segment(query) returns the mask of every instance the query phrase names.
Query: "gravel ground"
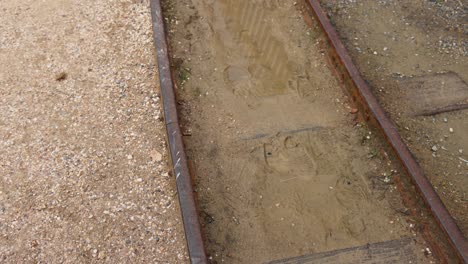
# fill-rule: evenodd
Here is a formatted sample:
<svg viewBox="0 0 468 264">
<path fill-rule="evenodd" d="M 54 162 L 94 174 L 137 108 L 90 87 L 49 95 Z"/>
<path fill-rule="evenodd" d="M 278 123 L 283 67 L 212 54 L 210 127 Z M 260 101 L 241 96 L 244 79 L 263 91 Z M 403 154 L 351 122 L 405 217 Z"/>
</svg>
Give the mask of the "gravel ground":
<svg viewBox="0 0 468 264">
<path fill-rule="evenodd" d="M 158 93 L 157 69 L 152 38 L 149 1 L 126 0 L 84 1 L 58 0 L 26 1 L 2 0 L 0 4 L 0 188 L 0 263 L 181 263 L 188 262 L 174 180 L 170 175 L 164 138 L 164 127 L 161 121 L 161 105 Z"/>
</svg>

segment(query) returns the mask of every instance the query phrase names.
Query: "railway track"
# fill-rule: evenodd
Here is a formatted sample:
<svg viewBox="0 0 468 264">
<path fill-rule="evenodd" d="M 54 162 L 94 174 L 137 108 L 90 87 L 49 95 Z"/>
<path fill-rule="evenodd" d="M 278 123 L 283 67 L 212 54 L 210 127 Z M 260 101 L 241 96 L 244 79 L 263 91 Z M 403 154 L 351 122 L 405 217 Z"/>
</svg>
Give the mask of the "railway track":
<svg viewBox="0 0 468 264">
<path fill-rule="evenodd" d="M 384 203 L 374 202 L 374 195 L 385 197 L 384 201 L 397 199 L 385 192 L 394 188 L 407 211 L 401 221 L 415 220 L 420 227 L 414 247 L 426 244 L 434 261 L 448 263 L 457 261 L 468 263 L 468 247 L 466 239 L 367 84 L 355 66 L 317 0 L 307 0 L 298 3 L 301 7 L 284 7 L 274 1 L 266 5 L 258 5 L 242 1 L 196 2 L 205 6 L 205 13 L 201 14 L 188 7 L 184 12 L 172 13 L 171 7 L 162 8 L 161 0 L 151 0 L 153 23 L 168 140 L 191 263 L 208 263 L 205 245 L 214 261 L 244 262 L 248 259 L 253 262 L 290 258 L 296 255 L 307 255 L 301 259 L 283 260 L 274 263 L 294 263 L 298 261 L 317 261 L 325 256 L 310 256 L 309 248 L 318 248 L 320 252 L 335 252 L 326 256 L 344 254 L 339 248 L 362 250 L 356 243 L 375 243 L 380 238 L 390 241 L 396 237 L 415 235 L 402 227 L 394 229 L 395 235 L 382 232 L 386 225 L 377 222 L 393 217 L 391 210 L 382 209 Z M 274 8 L 288 12 L 299 10 L 303 20 L 292 22 L 299 30 L 301 23 L 310 25 L 311 38 L 285 33 L 282 27 L 270 24 L 270 17 L 282 14 Z M 192 31 L 180 31 L 179 23 L 184 23 L 183 28 L 193 27 L 202 32 L 210 32 L 197 39 Z M 170 49 L 167 34 L 188 41 Z M 384 154 L 366 164 L 366 153 L 370 148 Z M 231 90 L 221 92 L 214 88 L 203 90 L 199 88 L 220 82 Z M 362 175 L 377 175 L 383 171 L 395 172 L 391 179 L 386 176 L 376 179 Z M 406 257 L 420 262 L 421 256 L 410 248 Z M 287 46 L 285 40 L 298 38 L 299 47 Z M 220 49 L 207 56 L 206 46 L 211 44 Z M 299 244 L 306 240 L 313 244 L 297 250 Z M 215 21 L 207 27 L 193 21 L 207 21 Z M 347 95 L 338 96 L 339 90 L 330 87 L 342 87 Z M 343 264 L 358 260 L 344 256 Z M 302 71 L 304 65 L 314 68 L 313 72 Z M 327 63 L 329 71 L 321 69 L 321 62 Z M 200 198 L 195 198 L 194 178 Z M 343 225 L 343 231 L 333 229 L 334 225 Z M 323 86 L 329 91 L 308 89 Z M 193 53 L 200 57 L 182 58 Z M 392 188 L 380 183 L 393 182 Z M 333 148 L 333 155 L 323 149 Z M 253 251 L 252 244 L 262 249 Z M 187 14 L 190 18 L 181 18 L 180 14 Z M 364 142 L 358 146 L 362 133 Z M 316 214 L 325 216 L 327 223 Z M 203 69 L 198 72 L 191 66 Z M 395 251 L 404 251 L 396 246 Z"/>
</svg>

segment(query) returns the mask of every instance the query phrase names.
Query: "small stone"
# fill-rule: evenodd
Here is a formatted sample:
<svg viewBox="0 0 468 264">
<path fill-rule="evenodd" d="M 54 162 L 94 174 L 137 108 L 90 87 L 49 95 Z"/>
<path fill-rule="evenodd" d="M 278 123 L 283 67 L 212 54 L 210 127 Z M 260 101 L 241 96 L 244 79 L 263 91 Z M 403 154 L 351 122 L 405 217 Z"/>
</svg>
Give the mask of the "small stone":
<svg viewBox="0 0 468 264">
<path fill-rule="evenodd" d="M 427 255 L 428 255 L 432 254 L 431 250 L 429 248 L 425 248 L 424 250 L 424 254 Z"/>
<path fill-rule="evenodd" d="M 39 245 L 37 241 L 35 240 L 34 239 L 31 243 L 32 248 L 33 247 L 37 247 Z"/>
<path fill-rule="evenodd" d="M 435 145 L 430 149 L 434 152 L 438 151 L 438 147 Z"/>
<path fill-rule="evenodd" d="M 55 76 L 55 80 L 61 82 L 59 81 L 63 81 L 67 79 L 67 73 L 63 72 L 61 72 Z"/>
<path fill-rule="evenodd" d="M 377 51 L 374 51 L 373 54 L 376 55 L 378 54 Z"/>
<path fill-rule="evenodd" d="M 449 128 L 450 133 L 453 133 L 454 132 L 453 128 Z"/>
<path fill-rule="evenodd" d="M 157 152 L 159 151 L 153 150 L 150 153 L 150 157 L 153 161 L 160 162 L 162 160 L 162 156 L 161 153 Z"/>
<path fill-rule="evenodd" d="M 443 118 L 443 122 L 447 123 L 448 121 L 448 119 L 447 118 Z"/>
<path fill-rule="evenodd" d="M 383 51 L 387 51 L 388 49 L 388 47 L 384 47 L 383 50 Z"/>
<path fill-rule="evenodd" d="M 130 160 L 134 159 L 133 158 L 133 157 L 130 153 L 128 156 L 127 154 L 127 159 Z"/>
</svg>

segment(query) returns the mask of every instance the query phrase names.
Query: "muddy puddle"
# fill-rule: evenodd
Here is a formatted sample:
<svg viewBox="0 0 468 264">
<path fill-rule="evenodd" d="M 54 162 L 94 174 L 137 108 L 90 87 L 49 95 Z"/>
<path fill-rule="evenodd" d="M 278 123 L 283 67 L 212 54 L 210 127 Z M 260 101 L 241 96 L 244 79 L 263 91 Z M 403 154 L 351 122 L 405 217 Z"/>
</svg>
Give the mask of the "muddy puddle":
<svg viewBox="0 0 468 264">
<path fill-rule="evenodd" d="M 356 120 L 339 84 L 328 68 L 325 57 L 318 43 L 318 29 L 309 29 L 302 16 L 302 6 L 293 1 L 186 0 L 175 3 L 166 1 L 164 8 L 172 50 L 173 65 L 178 84 L 177 91 L 186 146 L 195 180 L 200 209 L 200 217 L 206 237 L 207 250 L 213 263 L 260 263 L 290 257 L 358 246 L 411 236 L 415 238 L 415 254 L 419 254 L 424 247 L 414 231 L 393 183 L 392 174 L 397 173 L 374 142 L 374 136 Z"/>
</svg>

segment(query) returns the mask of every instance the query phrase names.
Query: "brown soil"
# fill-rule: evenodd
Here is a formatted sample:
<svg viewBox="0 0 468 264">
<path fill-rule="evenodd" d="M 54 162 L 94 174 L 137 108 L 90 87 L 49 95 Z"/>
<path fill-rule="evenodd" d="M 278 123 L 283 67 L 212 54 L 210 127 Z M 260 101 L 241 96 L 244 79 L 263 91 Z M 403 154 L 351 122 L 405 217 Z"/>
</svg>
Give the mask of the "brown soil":
<svg viewBox="0 0 468 264">
<path fill-rule="evenodd" d="M 172 50 L 172 60 L 178 82 L 177 91 L 186 143 L 196 182 L 208 251 L 213 262 L 240 263 L 255 263 L 316 252 L 320 252 L 414 235 L 418 254 L 426 247 L 410 224 L 395 188 L 392 177 L 398 173 L 385 159 L 372 134 L 361 124 L 355 121 L 354 111 L 329 68 L 318 41 L 319 31 L 308 28 L 301 14 L 302 6 L 290 1 L 183 0 L 175 2 L 166 0 L 165 13 Z M 420 257 L 424 263 L 432 261 L 431 257 Z"/>
<path fill-rule="evenodd" d="M 468 102 L 468 66 L 466 1 L 462 0 L 435 1 L 419 0 L 389 1 L 379 1 L 367 0 L 363 1 L 325 0 L 321 2 L 328 8 L 331 20 L 335 23 L 341 37 L 364 76 L 368 80 L 413 153 L 417 158 L 447 207 L 464 233 L 468 235 L 468 110 L 463 110 L 426 116 L 417 114 L 422 110 L 435 109 L 447 103 Z"/>
</svg>

